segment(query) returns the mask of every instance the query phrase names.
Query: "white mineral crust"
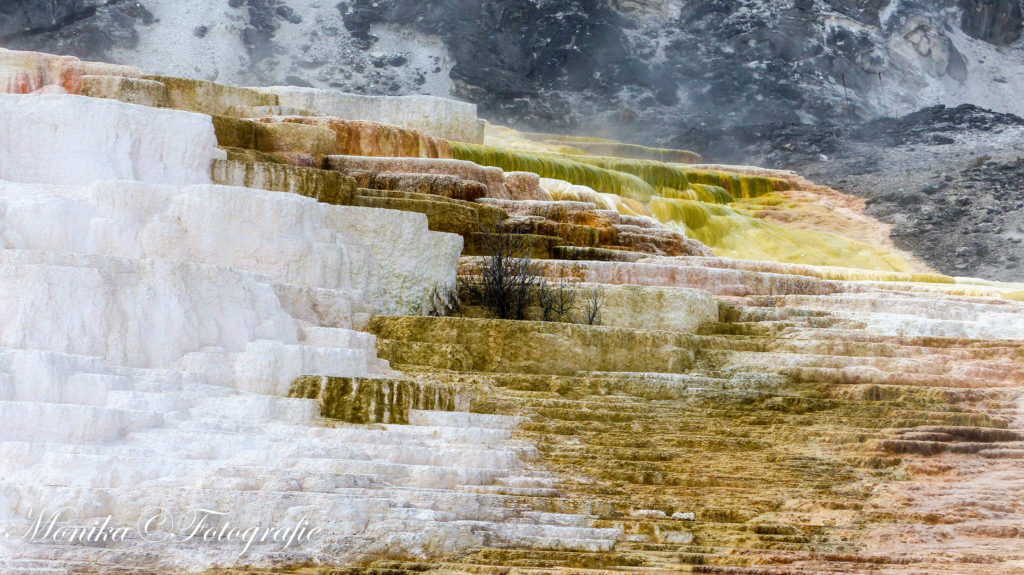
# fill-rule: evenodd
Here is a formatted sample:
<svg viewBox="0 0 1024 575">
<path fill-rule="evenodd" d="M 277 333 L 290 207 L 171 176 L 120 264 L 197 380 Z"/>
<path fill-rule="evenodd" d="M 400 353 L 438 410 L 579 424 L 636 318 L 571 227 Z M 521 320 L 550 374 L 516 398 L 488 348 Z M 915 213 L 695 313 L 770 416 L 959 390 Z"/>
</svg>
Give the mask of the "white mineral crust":
<svg viewBox="0 0 1024 575">
<path fill-rule="evenodd" d="M 511 438 L 515 418 L 442 412 L 413 412 L 413 425 L 321 426 L 315 401 L 283 398 L 297 375 L 400 377 L 376 356 L 375 337 L 354 330 L 356 319 L 370 313 L 418 313 L 435 288 L 453 283 L 462 238 L 428 231 L 424 215 L 378 209 L 331 206 L 292 194 L 210 185 L 210 161 L 221 156 L 209 116 L 71 96 L 0 96 L 0 572 L 51 573 L 70 567 L 128 567 L 204 569 L 212 565 L 264 564 L 285 559 L 341 561 L 381 552 L 415 556 L 501 542 L 575 549 L 610 549 L 618 531 L 588 528 L 586 517 L 534 515 L 515 508 L 514 499 L 488 490 L 508 475 L 525 485 L 547 485 L 550 479 L 524 466 L 536 450 Z M 215 523 L 241 527 L 298 525 L 304 518 L 321 531 L 314 541 L 281 552 L 280 545 L 256 545 L 244 556 L 242 542 L 145 541 L 134 531 L 124 542 L 82 545 L 19 542 L 40 512 L 51 513 L 73 508 L 80 526 L 111 517 L 114 524 L 133 527 L 154 508 L 165 508 L 179 523 L 199 507 L 229 514 Z"/>
</svg>

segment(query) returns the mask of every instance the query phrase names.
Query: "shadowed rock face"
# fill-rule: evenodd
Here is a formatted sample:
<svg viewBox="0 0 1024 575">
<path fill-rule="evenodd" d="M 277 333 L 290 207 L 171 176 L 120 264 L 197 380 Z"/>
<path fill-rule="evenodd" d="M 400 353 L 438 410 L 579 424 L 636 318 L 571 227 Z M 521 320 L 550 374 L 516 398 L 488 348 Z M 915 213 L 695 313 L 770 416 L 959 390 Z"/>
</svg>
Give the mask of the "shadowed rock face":
<svg viewBox="0 0 1024 575">
<path fill-rule="evenodd" d="M 62 54 L 72 54 L 81 57 L 102 59 L 113 48 L 134 48 L 138 40 L 135 24 L 153 24 L 152 14 L 140 2 L 120 0 L 70 0 L 66 1 L 48 0 L 11 0 L 0 5 L 0 46 L 34 50 L 42 50 Z"/>
<path fill-rule="evenodd" d="M 370 25 L 384 22 L 410 27 L 443 37 L 457 61 L 450 74 L 462 91 L 472 99 L 493 102 L 494 111 L 504 115 L 550 115 L 552 120 L 564 110 L 554 102 L 532 112 L 526 102 L 513 102 L 518 98 L 534 99 L 543 90 L 559 87 L 568 91 L 600 93 L 607 98 L 623 86 L 637 85 L 653 89 L 653 78 L 629 51 L 624 28 L 631 26 L 626 18 L 600 1 L 534 3 L 525 1 L 501 2 L 480 2 L 476 0 L 443 1 L 442 6 L 411 1 L 382 3 L 365 0 L 348 2 L 349 13 L 345 15 L 345 25 L 357 40 L 369 46 L 376 41 L 369 31 Z"/>
<path fill-rule="evenodd" d="M 634 132 L 663 132 L 666 117 L 686 123 L 713 118 L 714 123 L 761 124 L 768 120 L 804 120 L 874 114 L 889 107 L 933 103 L 914 99 L 922 87 L 933 82 L 964 82 L 972 64 L 964 55 L 970 42 L 960 32 L 993 46 L 1011 45 L 1020 35 L 1021 18 L 1018 0 L 921 2 L 913 0 L 800 0 L 781 2 L 712 0 L 680 3 L 648 1 L 626 2 L 469 2 L 453 0 L 428 5 L 410 0 L 383 3 L 366 0 L 343 2 L 347 30 L 368 47 L 377 43 L 369 27 L 387 23 L 442 37 L 456 61 L 451 74 L 457 93 L 482 102 L 488 115 L 502 120 L 561 127 L 623 126 Z"/>
<path fill-rule="evenodd" d="M 998 45 L 1003 46 L 1011 44 L 1020 38 L 1024 23 L 1020 3 L 1016 0 L 962 0 L 961 4 L 964 10 L 962 21 L 962 29 L 971 36 Z"/>
</svg>

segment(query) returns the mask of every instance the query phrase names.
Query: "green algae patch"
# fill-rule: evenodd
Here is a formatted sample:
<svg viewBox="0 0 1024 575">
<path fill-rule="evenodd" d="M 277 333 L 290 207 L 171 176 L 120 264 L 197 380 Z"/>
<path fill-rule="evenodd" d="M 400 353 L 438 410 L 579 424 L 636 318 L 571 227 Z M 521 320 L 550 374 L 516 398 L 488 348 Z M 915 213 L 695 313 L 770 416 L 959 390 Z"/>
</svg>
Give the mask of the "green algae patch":
<svg viewBox="0 0 1024 575">
<path fill-rule="evenodd" d="M 215 160 L 211 166 L 211 175 L 214 182 L 219 184 L 293 193 L 312 198 L 324 203 L 335 205 L 352 205 L 355 197 L 355 180 L 338 172 L 299 167 L 285 164 L 249 161 L 225 160 Z"/>
<path fill-rule="evenodd" d="M 702 163 L 701 155 L 691 151 L 650 147 L 632 144 L 597 142 L 572 142 L 572 146 L 582 150 L 588 155 L 621 157 L 628 159 L 649 160 L 667 163 L 692 164 Z"/>
<path fill-rule="evenodd" d="M 497 167 L 507 172 L 532 172 L 542 177 L 566 181 L 578 185 L 586 186 L 600 192 L 610 193 L 644 202 L 648 201 L 655 193 L 654 188 L 642 179 L 634 175 L 603 168 L 598 166 L 557 156 L 521 152 L 481 145 L 451 142 L 453 155 L 455 159 L 473 162 L 480 165 Z"/>
<path fill-rule="evenodd" d="M 688 237 L 696 239 L 713 249 L 717 256 L 742 260 L 754 260 L 879 271 L 908 273 L 912 271 L 907 263 L 887 250 L 825 232 L 789 228 L 777 223 L 761 219 L 733 207 L 686 199 L 654 197 L 648 206 L 660 222 L 681 227 Z M 920 279 L 928 281 L 946 281 L 942 275 L 922 275 Z"/>
<path fill-rule="evenodd" d="M 645 181 L 660 195 L 665 195 L 666 190 L 683 191 L 690 189 L 694 183 L 723 190 L 727 195 L 706 188 L 698 192 L 698 199 L 705 201 L 709 199 L 718 203 L 730 203 L 733 198 L 755 198 L 778 191 L 788 190 L 790 186 L 788 181 L 730 172 L 693 169 L 684 165 L 645 160 L 595 156 L 562 156 L 551 154 L 551 158 L 581 162 L 609 170 L 633 175 Z"/>
<path fill-rule="evenodd" d="M 580 162 L 594 165 L 609 170 L 631 174 L 643 180 L 655 189 L 659 193 L 665 189 L 686 190 L 691 186 L 686 170 L 673 165 L 649 160 L 640 160 L 611 157 L 587 156 L 581 156 L 572 158 Z"/>
<path fill-rule="evenodd" d="M 721 187 L 727 191 L 736 198 L 755 198 L 778 191 L 786 191 L 791 189 L 791 184 L 786 180 L 747 175 L 734 172 L 707 170 L 689 168 L 684 166 L 683 170 L 691 182 Z"/>
<path fill-rule="evenodd" d="M 456 408 L 457 392 L 453 386 L 409 380 L 312 376 L 304 376 L 294 380 L 289 394 L 290 398 L 313 399 L 319 402 L 322 417 L 358 424 L 382 423 L 393 424 L 409 424 L 410 409 L 452 411 Z"/>
</svg>

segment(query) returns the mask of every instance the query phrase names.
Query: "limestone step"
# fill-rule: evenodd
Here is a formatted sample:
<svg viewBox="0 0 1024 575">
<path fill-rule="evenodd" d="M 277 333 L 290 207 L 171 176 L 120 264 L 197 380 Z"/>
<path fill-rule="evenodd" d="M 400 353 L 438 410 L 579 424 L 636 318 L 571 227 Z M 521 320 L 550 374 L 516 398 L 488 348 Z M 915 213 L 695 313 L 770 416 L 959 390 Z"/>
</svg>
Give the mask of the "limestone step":
<svg viewBox="0 0 1024 575">
<path fill-rule="evenodd" d="M 359 460 L 333 459 L 328 461 L 299 459 L 283 462 L 288 467 L 286 472 L 256 462 L 214 461 L 161 456 L 133 457 L 103 454 L 47 453 L 41 457 L 30 456 L 35 450 L 17 450 L 4 443 L 0 449 L 13 461 L 25 462 L 21 469 L 6 476 L 5 481 L 36 481 L 51 486 L 87 488 L 111 488 L 123 485 L 231 490 L 301 491 L 308 493 L 339 493 L 343 491 L 366 493 L 394 488 L 409 489 L 443 489 L 470 482 L 474 484 L 487 483 L 500 478 L 503 472 L 498 468 L 471 468 L 417 465 Z M 130 473 L 118 466 L 133 464 Z"/>
<path fill-rule="evenodd" d="M 358 206 L 388 209 L 421 213 L 427 215 L 428 227 L 431 231 L 452 233 L 466 236 L 480 229 L 480 223 L 477 211 L 471 208 L 451 203 L 432 200 L 380 197 L 357 196 L 354 200 L 354 205 Z"/>
<path fill-rule="evenodd" d="M 1024 365 L 1006 361 L 952 359 L 941 355 L 925 355 L 918 357 L 884 357 L 829 355 L 806 353 L 793 354 L 776 352 L 766 353 L 730 351 L 718 354 L 719 359 L 723 359 L 742 369 L 753 368 L 770 370 L 780 368 L 807 368 L 850 369 L 861 368 L 894 374 L 911 374 L 932 375 L 974 380 L 980 383 L 1003 385 L 1024 381 Z"/>
<path fill-rule="evenodd" d="M 942 388 L 976 388 L 993 386 L 992 382 L 982 382 L 963 377 L 944 375 L 891 373 L 876 369 L 840 368 L 800 367 L 781 368 L 780 372 L 792 378 L 797 382 L 816 383 L 827 383 L 843 385 L 862 384 L 909 386 L 920 386 Z M 995 384 L 1010 387 L 1019 385 L 1018 381 Z"/>
<path fill-rule="evenodd" d="M 196 402 L 191 408 L 191 416 L 196 418 L 246 421 L 248 423 L 273 421 L 280 423 L 308 424 L 319 417 L 319 409 L 315 402 L 310 400 L 283 398 L 274 396 L 242 394 L 219 398 L 210 398 Z"/>
<path fill-rule="evenodd" d="M 594 535 L 605 536 L 600 538 L 568 537 L 564 535 L 555 536 L 537 535 L 523 535 L 513 532 L 509 532 L 512 525 L 500 524 L 495 527 L 498 533 L 486 542 L 492 546 L 499 544 L 513 547 L 534 549 L 597 552 L 608 552 L 614 549 L 617 538 L 610 535 L 605 535 L 601 529 Z"/>
<path fill-rule="evenodd" d="M 369 333 L 347 329 L 342 329 L 314 326 L 303 326 L 301 336 L 303 345 L 315 348 L 328 348 L 357 350 L 364 353 L 368 373 L 384 375 L 395 374 L 387 360 L 377 357 L 377 338 Z"/>
<path fill-rule="evenodd" d="M 460 485 L 456 486 L 456 490 L 468 493 L 518 496 L 531 497 L 559 497 L 561 494 L 558 489 L 539 487 L 516 487 L 501 485 Z"/>
<path fill-rule="evenodd" d="M 551 248 L 552 258 L 559 260 L 600 261 L 617 261 L 634 262 L 646 257 L 646 254 L 620 249 L 612 249 L 605 247 L 584 247 L 573 245 L 558 245 Z"/>
<path fill-rule="evenodd" d="M 135 447 L 150 441 L 156 447 L 163 448 L 159 441 L 164 433 L 183 449 L 205 444 L 216 445 L 220 442 L 233 446 L 246 440 L 262 443 L 280 443 L 285 450 L 304 449 L 307 454 L 334 448 L 336 444 L 402 445 L 415 446 L 442 444 L 457 446 L 487 445 L 509 436 L 510 430 L 502 428 L 523 423 L 521 418 L 502 416 L 488 416 L 487 427 L 463 427 L 456 425 L 363 425 L 341 424 L 326 426 L 293 425 L 262 422 L 249 426 L 235 424 L 234 431 L 220 429 L 216 422 L 197 420 L 174 429 L 145 430 L 131 434 L 128 438 Z M 429 412 L 433 418 L 442 423 L 458 422 L 463 412 Z M 515 447 L 525 445 L 517 442 L 499 441 L 504 445 Z M 508 423 L 499 423 L 506 418 Z"/>
<path fill-rule="evenodd" d="M 292 193 L 318 200 L 321 203 L 333 205 L 352 205 L 355 192 L 355 184 L 352 179 L 333 171 L 282 163 L 279 155 L 267 154 L 254 150 L 225 146 L 228 160 L 215 160 L 211 168 L 213 182 L 220 185 L 251 188 L 262 190 Z"/>
<path fill-rule="evenodd" d="M 516 242 L 520 242 L 524 253 L 530 258 L 540 260 L 550 259 L 554 257 L 553 251 L 555 247 L 565 245 L 564 241 L 557 237 L 547 235 L 525 234 L 516 234 Z M 490 255 L 489 244 L 492 241 L 487 234 L 476 232 L 466 235 L 464 248 L 462 256 L 486 256 Z"/>
<path fill-rule="evenodd" d="M 797 326 L 797 323 L 790 321 L 759 321 L 751 322 L 710 323 L 702 325 L 698 331 L 699 335 L 720 335 L 776 337 Z"/>
<path fill-rule="evenodd" d="M 410 425 L 455 428 L 473 428 L 479 430 L 483 429 L 509 431 L 514 430 L 528 419 L 524 417 L 513 417 L 485 414 L 462 412 L 427 411 L 412 409 L 410 413 Z"/>
<path fill-rule="evenodd" d="M 286 106 L 234 106 L 232 115 L 244 118 L 256 119 L 267 116 L 315 116 L 313 112 L 305 108 Z"/>
<path fill-rule="evenodd" d="M 472 565 L 474 573 L 498 573 L 500 569 L 511 566 L 527 572 L 548 573 L 560 568 L 564 569 L 569 568 L 574 572 L 598 575 L 627 571 L 620 568 L 643 568 L 642 572 L 656 573 L 651 571 L 643 556 L 633 553 L 618 553 L 621 542 L 614 553 L 598 553 L 582 551 L 567 551 L 532 549 L 486 548 L 473 550 L 463 561 Z M 487 570 L 482 566 L 495 566 L 495 571 Z"/>
<path fill-rule="evenodd" d="M 404 365 L 425 366 L 443 370 L 462 371 L 468 371 L 472 369 L 473 361 L 467 349 L 460 344 L 405 341 L 378 337 L 378 355 L 387 360 L 390 364 L 400 366 Z"/>
<path fill-rule="evenodd" d="M 722 296 L 770 295 L 791 293 L 830 294 L 837 290 L 835 286 L 814 278 L 781 274 L 755 273 L 728 269 L 693 267 L 642 262 L 592 261 L 588 262 L 546 261 L 536 263 L 537 272 L 550 278 L 573 277 L 589 283 L 625 284 L 671 287 L 685 287 L 698 289 Z"/>
<path fill-rule="evenodd" d="M 69 575 L 70 571 L 58 562 L 52 561 L 25 559 L 24 560 L 14 559 L 0 558 L 0 573 L 7 575 Z"/>
<path fill-rule="evenodd" d="M 478 203 L 468 200 L 425 192 L 420 192 L 405 190 L 373 189 L 357 188 L 357 196 L 370 199 L 427 201 L 470 209 L 477 213 L 482 223 L 496 223 L 505 215 L 501 210 L 485 204 Z"/>
<path fill-rule="evenodd" d="M 445 411 L 454 411 L 468 408 L 468 401 L 456 386 L 437 382 L 404 378 L 353 378 L 314 376 L 302 376 L 293 381 L 288 397 L 309 399 L 314 401 L 323 417 L 355 424 L 408 424 L 411 409 Z"/>
<path fill-rule="evenodd" d="M 356 330 L 331 328 L 312 325 L 314 326 L 303 326 L 301 338 L 304 344 L 317 347 L 328 347 L 350 349 L 358 349 L 368 352 L 376 352 L 376 338 L 370 334 Z"/>
<path fill-rule="evenodd" d="M 722 311 L 723 320 L 730 323 L 738 322 L 781 321 L 798 318 L 828 317 L 830 312 L 822 310 L 806 309 L 794 307 L 769 307 L 750 305 L 745 305 L 741 307 L 730 307 Z"/>
<path fill-rule="evenodd" d="M 142 391 L 127 391 L 115 390 L 109 392 L 107 396 L 106 407 L 127 410 L 161 412 L 166 418 L 171 414 L 186 414 L 192 404 L 180 394 L 164 392 Z"/>
<path fill-rule="evenodd" d="M 689 371 L 693 364 L 697 340 L 691 335 L 676 332 L 631 330 L 620 328 L 549 322 L 526 322 L 465 318 L 397 316 L 378 316 L 371 320 L 368 330 L 385 339 L 460 346 L 467 351 L 474 371 L 563 375 L 572 375 L 579 371 L 605 370 L 610 371 L 658 371 L 668 373 L 681 373 Z M 540 347 L 560 349 L 561 353 L 556 358 L 539 353 Z M 627 354 L 626 349 L 646 349 L 644 354 Z M 389 356 L 383 348 L 380 355 Z"/>
<path fill-rule="evenodd" d="M 497 444 L 458 444 L 444 445 L 443 435 L 435 435 L 434 441 L 388 443 L 360 442 L 357 437 L 343 443 L 329 437 L 317 440 L 311 439 L 304 442 L 299 434 L 289 439 L 269 437 L 255 442 L 255 437 L 239 434 L 229 434 L 206 430 L 199 431 L 161 430 L 136 433 L 129 437 L 131 446 L 166 451 L 169 447 L 182 456 L 202 459 L 223 458 L 231 462 L 248 459 L 269 464 L 294 464 L 297 459 L 323 460 L 325 465 L 337 460 L 374 461 L 426 466 L 473 468 L 489 469 L 516 463 L 521 456 L 532 451 L 523 444 L 502 442 Z M 274 454 L 260 455 L 270 443 L 276 446 Z"/>
<path fill-rule="evenodd" d="M 520 235 L 549 236 L 560 240 L 560 245 L 567 245 L 588 248 L 595 248 L 602 244 L 608 244 L 614 241 L 614 234 L 609 230 L 602 234 L 600 229 L 592 226 L 550 221 L 540 217 L 532 218 L 515 217 L 502 222 L 502 231 L 513 234 Z M 552 256 L 556 253 L 552 250 Z"/>
<path fill-rule="evenodd" d="M 82 405 L 8 401 L 0 401 L 0 437 L 11 440 L 29 440 L 73 443 L 113 441 L 130 432 L 163 425 L 164 420 L 161 413 Z M 43 427 L 36 422 L 48 422 Z"/>
<path fill-rule="evenodd" d="M 501 218 L 497 214 L 504 214 L 500 209 L 475 203 L 475 201 L 486 196 L 489 188 L 485 184 L 451 175 L 425 174 L 411 174 L 369 171 L 353 171 L 348 174 L 355 179 L 359 187 L 364 190 L 361 195 L 416 198 L 405 194 L 427 195 L 437 198 L 448 198 L 461 201 L 472 202 L 479 207 L 481 216 L 489 223 L 494 224 Z M 484 216 L 484 212 L 492 212 L 492 216 Z"/>
</svg>

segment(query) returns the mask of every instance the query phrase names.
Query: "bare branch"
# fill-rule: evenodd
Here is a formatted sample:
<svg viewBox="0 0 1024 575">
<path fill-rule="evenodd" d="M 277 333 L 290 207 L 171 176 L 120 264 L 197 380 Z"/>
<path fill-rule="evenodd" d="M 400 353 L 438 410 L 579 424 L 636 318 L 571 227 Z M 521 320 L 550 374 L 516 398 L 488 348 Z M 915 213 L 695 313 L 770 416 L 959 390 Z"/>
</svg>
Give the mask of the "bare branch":
<svg viewBox="0 0 1024 575">
<path fill-rule="evenodd" d="M 601 325 L 601 312 L 605 304 L 605 298 L 604 289 L 599 286 L 587 291 L 587 302 L 584 311 L 584 319 L 588 325 Z"/>
</svg>

